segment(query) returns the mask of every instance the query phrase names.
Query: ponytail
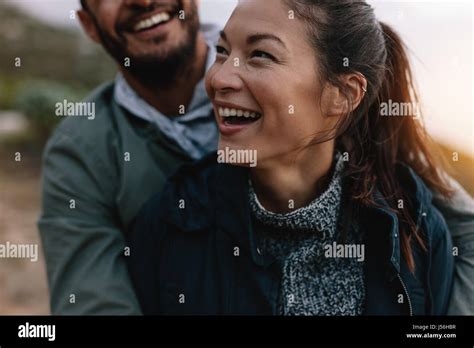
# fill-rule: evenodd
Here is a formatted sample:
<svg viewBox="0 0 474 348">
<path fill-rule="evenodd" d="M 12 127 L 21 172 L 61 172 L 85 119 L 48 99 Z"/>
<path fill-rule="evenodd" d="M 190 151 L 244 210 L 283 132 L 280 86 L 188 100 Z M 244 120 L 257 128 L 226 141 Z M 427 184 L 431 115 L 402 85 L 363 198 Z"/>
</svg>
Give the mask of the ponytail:
<svg viewBox="0 0 474 348">
<path fill-rule="evenodd" d="M 421 120 L 421 109 L 405 45 L 397 33 L 388 24 L 380 23 L 385 42 L 386 56 L 383 77 L 379 90 L 368 109 L 367 117 L 368 123 L 359 122 L 355 127 L 362 128 L 359 134 L 365 133 L 369 136 L 364 144 L 365 151 L 359 160 L 366 162 L 366 166 L 358 166 L 355 171 L 356 185 L 353 194 L 361 199 L 363 204 L 374 204 L 366 193 L 371 191 L 368 187 L 377 187 L 385 198 L 392 209 L 398 216 L 400 223 L 401 251 L 410 271 L 414 271 L 415 266 L 412 253 L 413 241 L 423 249 L 427 248 L 414 220 L 411 194 L 406 188 L 401 186 L 395 170 L 397 164 L 402 163 L 411 167 L 423 180 L 430 189 L 446 196 L 451 195 L 451 190 L 445 180 L 440 163 L 441 159 L 437 147 L 427 134 Z M 399 209 L 399 201 L 404 203 L 403 209 Z M 410 114 L 402 114 L 403 110 L 409 110 Z"/>
<path fill-rule="evenodd" d="M 443 169 L 447 166 L 440 155 L 438 147 L 427 133 L 422 121 L 420 102 L 413 79 L 409 61 L 406 52 L 406 48 L 398 34 L 388 25 L 381 23 L 386 42 L 387 54 L 385 83 L 383 84 L 379 94 L 379 99 L 383 101 L 393 100 L 410 105 L 415 105 L 416 114 L 409 117 L 400 117 L 396 118 L 399 122 L 398 141 L 399 154 L 396 162 L 403 162 L 411 167 L 424 181 L 430 189 L 446 196 L 450 196 L 452 192 L 445 178 Z"/>
</svg>

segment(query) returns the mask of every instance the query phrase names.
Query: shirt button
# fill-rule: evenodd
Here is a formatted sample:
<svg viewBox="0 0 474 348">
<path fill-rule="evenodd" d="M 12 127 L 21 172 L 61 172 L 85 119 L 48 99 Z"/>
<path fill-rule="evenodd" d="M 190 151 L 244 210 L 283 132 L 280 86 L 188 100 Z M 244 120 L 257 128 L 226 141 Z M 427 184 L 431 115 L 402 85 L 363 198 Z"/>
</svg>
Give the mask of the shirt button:
<svg viewBox="0 0 474 348">
<path fill-rule="evenodd" d="M 256 249 L 258 254 L 261 255 L 261 250 L 258 248 Z"/>
</svg>

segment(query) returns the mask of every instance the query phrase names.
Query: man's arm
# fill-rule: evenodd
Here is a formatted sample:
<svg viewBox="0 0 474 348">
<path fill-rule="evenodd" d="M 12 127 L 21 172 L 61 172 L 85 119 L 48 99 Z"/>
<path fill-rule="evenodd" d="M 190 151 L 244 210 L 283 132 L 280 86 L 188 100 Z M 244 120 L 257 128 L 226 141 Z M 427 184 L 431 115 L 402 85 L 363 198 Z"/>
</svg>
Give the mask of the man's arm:
<svg viewBox="0 0 474 348">
<path fill-rule="evenodd" d="M 52 314 L 69 315 L 140 315 L 141 311 L 131 283 L 126 265 L 124 253 L 125 243 L 123 234 L 118 225 L 119 219 L 114 208 L 114 181 L 108 169 L 103 165 L 103 161 L 92 147 L 57 131 L 46 147 L 43 164 L 43 210 L 39 222 L 39 227 L 45 254 L 50 292 Z"/>
<path fill-rule="evenodd" d="M 434 203 L 445 218 L 452 236 L 453 242 L 453 246 L 458 249 L 458 255 L 454 257 L 455 264 L 453 284 L 448 309 L 448 314 L 453 315 L 474 315 L 474 199 L 455 181 L 450 178 L 450 184 L 455 190 L 454 196 L 450 200 L 435 194 Z"/>
</svg>

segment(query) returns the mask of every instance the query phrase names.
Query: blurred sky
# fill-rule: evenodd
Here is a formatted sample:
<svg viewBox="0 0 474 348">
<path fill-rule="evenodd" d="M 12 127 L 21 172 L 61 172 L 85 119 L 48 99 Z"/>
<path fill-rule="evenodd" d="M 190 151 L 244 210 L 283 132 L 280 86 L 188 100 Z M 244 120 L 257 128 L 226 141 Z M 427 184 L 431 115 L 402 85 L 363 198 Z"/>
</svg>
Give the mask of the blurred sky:
<svg viewBox="0 0 474 348">
<path fill-rule="evenodd" d="M 420 89 L 427 127 L 432 135 L 437 139 L 471 155 L 474 156 L 474 135 L 473 50 L 473 4 L 469 1 L 388 1 L 376 0 L 371 2 L 379 19 L 392 25 L 401 35 L 412 52 L 411 56 L 417 84 Z M 78 28 L 77 21 L 70 19 L 70 11 L 78 8 L 79 0 L 0 0 L 5 2 L 12 3 L 38 18 L 53 24 Z M 203 21 L 211 21 L 224 25 L 236 3 L 236 0 L 201 0 L 201 17 Z M 270 2 L 274 0 L 261 0 Z"/>
</svg>

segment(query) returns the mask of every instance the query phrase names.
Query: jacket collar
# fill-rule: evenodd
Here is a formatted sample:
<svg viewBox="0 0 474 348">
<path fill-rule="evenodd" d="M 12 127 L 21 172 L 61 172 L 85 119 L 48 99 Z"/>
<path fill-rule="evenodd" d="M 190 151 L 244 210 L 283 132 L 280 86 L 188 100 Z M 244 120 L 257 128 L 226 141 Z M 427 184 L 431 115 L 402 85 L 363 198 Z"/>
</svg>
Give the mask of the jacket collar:
<svg viewBox="0 0 474 348">
<path fill-rule="evenodd" d="M 432 198 L 432 193 L 417 174 L 408 166 L 400 162 L 396 167 L 397 174 L 403 185 L 407 188 L 408 192 L 414 192 L 412 204 L 415 211 L 415 218 L 417 230 L 422 223 L 422 219 L 426 214 L 426 208 L 430 205 Z M 401 260 L 400 247 L 399 224 L 398 218 L 395 212 L 389 206 L 386 200 L 378 189 L 374 189 L 373 199 L 379 207 L 373 207 L 367 208 L 375 213 L 388 219 L 388 224 L 390 247 L 390 252 L 389 259 L 394 271 L 400 274 L 400 266 Z M 397 274 L 392 273 L 391 277 Z"/>
<path fill-rule="evenodd" d="M 249 189 L 248 182 L 249 168 L 232 166 L 224 164 L 219 164 L 217 168 L 216 189 L 216 224 L 218 228 L 222 228 L 222 232 L 226 233 L 232 237 L 239 245 L 248 250 L 252 250 L 254 242 L 252 239 L 252 225 L 248 194 Z"/>
<path fill-rule="evenodd" d="M 215 218 L 215 211 L 214 207 L 216 203 L 212 198 L 216 196 L 215 190 L 219 185 L 214 185 L 217 159 L 216 154 L 212 154 L 199 161 L 182 165 L 165 184 L 160 195 L 162 202 L 167 202 L 162 206 L 167 208 L 158 212 L 160 219 L 184 232 L 194 232 L 208 230 L 211 226 Z"/>
</svg>

